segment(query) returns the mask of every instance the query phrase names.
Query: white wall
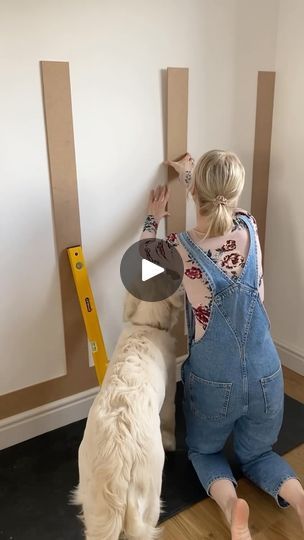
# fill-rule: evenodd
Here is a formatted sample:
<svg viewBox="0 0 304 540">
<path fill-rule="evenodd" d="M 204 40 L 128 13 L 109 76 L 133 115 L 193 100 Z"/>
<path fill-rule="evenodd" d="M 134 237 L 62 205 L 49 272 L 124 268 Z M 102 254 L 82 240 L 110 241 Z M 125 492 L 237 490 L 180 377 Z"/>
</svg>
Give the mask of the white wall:
<svg viewBox="0 0 304 540">
<path fill-rule="evenodd" d="M 2 257 L 0 268 L 2 289 L 0 338 L 2 346 L 0 369 L 0 394 L 57 376 L 65 371 L 65 361 L 58 270 L 56 262 L 39 67 L 39 60 L 62 60 L 70 62 L 75 137 L 83 246 L 91 277 L 107 348 L 111 353 L 120 328 L 123 289 L 119 275 L 119 263 L 124 250 L 137 239 L 145 211 L 147 193 L 153 184 L 164 179 L 164 169 L 161 165 L 164 154 L 161 70 L 169 66 L 186 66 L 190 67 L 189 108 L 189 149 L 195 157 L 212 147 L 230 148 L 238 151 L 247 168 L 247 184 L 242 205 L 250 207 L 252 152 L 253 148 L 257 69 L 274 69 L 277 2 L 260 0 L 145 0 L 11 0 L 0 2 L 1 108 L 0 175 L 1 179 L 0 222 Z"/>
<path fill-rule="evenodd" d="M 277 41 L 276 72 L 276 81 L 269 196 L 267 222 L 265 267 L 266 301 L 272 323 L 272 329 L 276 342 L 282 346 L 281 354 L 284 362 L 304 375 L 304 334 L 303 330 L 304 312 L 304 262 L 303 239 L 304 167 L 303 163 L 304 135 L 303 99 L 304 93 L 304 72 L 303 61 L 304 39 L 302 23 L 304 19 L 304 4 L 302 0 L 282 0 L 280 6 Z"/>
</svg>

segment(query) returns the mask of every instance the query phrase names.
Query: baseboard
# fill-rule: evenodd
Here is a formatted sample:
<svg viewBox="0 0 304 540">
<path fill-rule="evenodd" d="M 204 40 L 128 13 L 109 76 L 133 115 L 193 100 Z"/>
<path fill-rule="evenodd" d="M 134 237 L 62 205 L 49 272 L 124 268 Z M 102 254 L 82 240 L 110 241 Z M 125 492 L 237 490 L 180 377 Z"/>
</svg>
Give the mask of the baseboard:
<svg viewBox="0 0 304 540">
<path fill-rule="evenodd" d="M 301 375 L 304 376 L 304 354 L 300 351 L 295 350 L 284 344 L 275 339 L 275 344 L 277 348 L 281 361 L 284 366 Z"/>
<path fill-rule="evenodd" d="M 87 417 L 88 412 L 99 388 L 96 387 L 83 392 L 39 407 L 14 416 L 9 417 L 0 421 L 0 450 L 19 443 L 34 437 L 79 420 Z"/>
<path fill-rule="evenodd" d="M 0 421 L 0 450 L 11 446 L 81 419 L 86 418 L 92 403 L 98 391 L 98 387 L 96 387 L 81 393 L 53 402 L 32 410 L 4 419 Z M 180 372 L 181 366 L 186 356 L 177 358 L 177 381 L 180 381 Z"/>
</svg>

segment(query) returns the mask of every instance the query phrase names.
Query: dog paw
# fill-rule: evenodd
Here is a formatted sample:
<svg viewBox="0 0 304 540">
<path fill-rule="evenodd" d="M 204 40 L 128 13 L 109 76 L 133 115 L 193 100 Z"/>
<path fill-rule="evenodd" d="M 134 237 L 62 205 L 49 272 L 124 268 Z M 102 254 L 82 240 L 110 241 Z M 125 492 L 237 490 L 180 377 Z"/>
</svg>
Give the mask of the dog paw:
<svg viewBox="0 0 304 540">
<path fill-rule="evenodd" d="M 165 451 L 175 451 L 176 449 L 176 442 L 175 435 L 167 431 L 163 431 L 162 434 L 162 438 L 163 446 Z"/>
</svg>

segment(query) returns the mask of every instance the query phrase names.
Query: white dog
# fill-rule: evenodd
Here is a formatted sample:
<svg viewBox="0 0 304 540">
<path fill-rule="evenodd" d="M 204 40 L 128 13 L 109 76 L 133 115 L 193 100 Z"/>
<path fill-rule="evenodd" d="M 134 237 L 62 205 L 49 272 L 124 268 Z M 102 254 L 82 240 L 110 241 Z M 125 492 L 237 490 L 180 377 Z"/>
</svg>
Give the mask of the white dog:
<svg viewBox="0 0 304 540">
<path fill-rule="evenodd" d="M 173 339 L 169 332 L 176 322 L 181 304 L 181 297 L 176 295 L 159 302 L 143 302 L 129 295 L 125 305 L 124 319 L 130 322 L 121 335 L 108 368 L 102 387 L 90 410 L 83 439 L 79 449 L 79 485 L 76 491 L 75 502 L 81 505 L 87 540 L 117 540 L 122 533 L 129 540 L 149 540 L 157 537 L 159 531 L 156 527 L 160 513 L 160 497 L 164 459 L 164 449 L 175 450 L 175 413 L 176 365 Z"/>
</svg>

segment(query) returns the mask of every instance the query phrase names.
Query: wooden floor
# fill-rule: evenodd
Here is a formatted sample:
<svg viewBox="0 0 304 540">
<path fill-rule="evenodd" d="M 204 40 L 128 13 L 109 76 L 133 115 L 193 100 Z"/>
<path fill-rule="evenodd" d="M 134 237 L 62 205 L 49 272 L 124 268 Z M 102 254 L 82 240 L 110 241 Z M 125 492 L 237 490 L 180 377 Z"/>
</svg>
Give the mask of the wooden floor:
<svg viewBox="0 0 304 540">
<path fill-rule="evenodd" d="M 304 536 L 296 514 L 292 508 L 281 510 L 271 497 L 265 494 L 245 479 L 239 480 L 238 495 L 246 499 L 250 507 L 250 528 L 252 536 L 255 540 L 303 540 Z M 163 529 L 162 540 L 227 540 L 231 538 L 224 519 L 221 512 L 211 499 L 206 499 L 165 522 Z M 287 394 L 304 403 L 304 377 L 284 368 L 285 384 L 285 390 Z M 304 483 L 304 444 L 285 455 L 286 460 L 291 464 L 297 473 L 300 480 Z"/>
</svg>

